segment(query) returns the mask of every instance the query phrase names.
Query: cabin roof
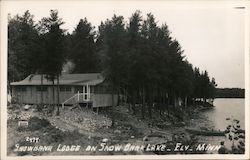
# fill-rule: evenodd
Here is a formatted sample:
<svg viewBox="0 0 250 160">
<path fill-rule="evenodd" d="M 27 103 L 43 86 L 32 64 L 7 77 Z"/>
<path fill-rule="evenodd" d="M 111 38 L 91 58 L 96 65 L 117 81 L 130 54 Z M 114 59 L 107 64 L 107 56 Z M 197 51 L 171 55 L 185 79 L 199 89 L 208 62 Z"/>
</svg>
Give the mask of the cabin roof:
<svg viewBox="0 0 250 160">
<path fill-rule="evenodd" d="M 101 83 L 104 81 L 104 77 L 99 73 L 86 73 L 82 74 L 62 74 L 59 78 L 59 85 L 83 85 L 87 84 L 92 85 L 96 85 Z M 11 83 L 12 86 L 23 85 L 41 85 L 41 75 L 37 74 L 35 75 L 30 75 L 23 80 L 22 81 L 14 82 Z M 53 85 L 52 81 L 49 80 L 44 77 L 43 82 L 43 85 Z M 57 84 L 57 80 L 55 78 L 55 84 Z"/>
</svg>

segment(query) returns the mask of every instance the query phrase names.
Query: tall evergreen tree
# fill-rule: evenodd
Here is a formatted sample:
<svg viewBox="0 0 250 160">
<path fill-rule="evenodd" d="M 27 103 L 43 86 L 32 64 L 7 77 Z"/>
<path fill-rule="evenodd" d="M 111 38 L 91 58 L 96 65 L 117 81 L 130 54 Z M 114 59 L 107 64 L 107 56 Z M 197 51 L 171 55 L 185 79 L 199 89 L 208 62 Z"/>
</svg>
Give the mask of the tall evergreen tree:
<svg viewBox="0 0 250 160">
<path fill-rule="evenodd" d="M 65 44 L 64 37 L 64 30 L 59 27 L 64 23 L 61 18 L 58 17 L 58 11 L 56 10 L 51 10 L 50 13 L 50 17 L 43 18 L 40 22 L 40 33 L 41 31 L 43 38 L 44 36 L 44 45 L 45 49 L 44 50 L 44 54 L 46 58 L 46 64 L 43 64 L 43 72 L 49 80 L 50 79 L 54 85 L 54 80 L 57 79 L 57 105 L 58 103 L 57 111 L 57 115 L 59 115 L 60 94 L 59 85 L 59 77 L 61 74 L 63 65 L 65 61 L 65 51 L 64 42 Z M 54 91 L 54 86 L 53 88 L 53 93 Z"/>
<path fill-rule="evenodd" d="M 82 18 L 73 32 L 71 38 L 71 47 L 69 57 L 75 65 L 74 69 L 73 70 L 74 73 L 87 73 L 98 72 L 98 58 L 96 52 L 95 42 L 94 40 L 95 36 L 94 27 L 92 27 L 91 23 L 88 22 L 86 18 L 83 19 Z"/>
<path fill-rule="evenodd" d="M 127 51 L 129 63 L 127 65 L 128 69 L 127 71 L 127 75 L 126 94 L 128 95 L 127 97 L 130 103 L 132 103 L 133 114 L 134 112 L 135 114 L 135 104 L 137 100 L 139 87 L 140 81 L 138 81 L 139 76 L 141 76 L 138 73 L 137 66 L 140 58 L 141 50 L 140 46 L 141 44 L 141 35 L 142 17 L 140 11 L 136 11 L 136 12 L 132 14 L 132 15 L 129 19 L 129 26 L 127 27 L 128 47 L 128 53 Z"/>
<path fill-rule="evenodd" d="M 21 16 L 17 15 L 13 17 L 14 18 L 9 17 L 8 28 L 8 82 L 18 81 L 23 79 L 27 77 L 29 75 L 33 73 L 37 70 L 36 56 L 39 51 L 40 47 L 37 45 L 39 44 L 38 39 L 38 33 L 36 29 L 36 25 L 33 19 L 34 18 L 33 14 L 32 16 L 28 10 Z"/>
<path fill-rule="evenodd" d="M 120 86 L 122 86 L 123 85 L 126 74 L 127 66 L 127 60 L 126 56 L 127 48 L 127 42 L 125 26 L 124 19 L 122 16 L 118 16 L 114 15 L 111 20 L 107 20 L 102 26 L 101 30 L 100 31 L 100 35 L 103 39 L 102 38 L 103 43 L 102 44 L 100 53 L 99 53 L 102 57 L 102 63 L 105 69 L 103 73 L 105 76 L 107 81 L 109 81 L 111 85 L 112 89 L 112 102 L 114 102 L 114 93 L 118 93 L 119 95 L 120 90 Z M 111 103 L 113 104 L 113 108 L 115 103 Z"/>
</svg>

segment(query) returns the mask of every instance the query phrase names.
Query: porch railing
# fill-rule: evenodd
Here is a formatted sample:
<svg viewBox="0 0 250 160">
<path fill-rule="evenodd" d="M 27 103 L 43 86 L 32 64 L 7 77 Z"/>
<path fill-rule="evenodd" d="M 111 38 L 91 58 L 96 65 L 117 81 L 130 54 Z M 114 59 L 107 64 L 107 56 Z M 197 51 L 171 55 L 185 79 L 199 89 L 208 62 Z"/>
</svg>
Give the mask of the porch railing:
<svg viewBox="0 0 250 160">
<path fill-rule="evenodd" d="M 78 93 L 69 98 L 62 103 L 62 108 L 64 108 L 66 103 L 70 101 L 71 100 L 75 99 L 76 102 L 86 102 L 90 101 L 90 93 L 79 93 L 78 91 Z"/>
</svg>

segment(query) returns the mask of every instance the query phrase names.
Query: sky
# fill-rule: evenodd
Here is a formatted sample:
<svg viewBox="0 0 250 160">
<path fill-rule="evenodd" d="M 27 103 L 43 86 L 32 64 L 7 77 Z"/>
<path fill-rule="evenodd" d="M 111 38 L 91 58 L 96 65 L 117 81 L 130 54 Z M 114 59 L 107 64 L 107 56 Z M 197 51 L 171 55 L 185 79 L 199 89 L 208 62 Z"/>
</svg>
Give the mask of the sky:
<svg viewBox="0 0 250 160">
<path fill-rule="evenodd" d="M 245 29 L 245 9 L 234 9 L 235 6 L 239 7 L 240 5 L 235 5 L 225 1 L 214 3 L 207 1 L 193 3 L 185 1 L 170 2 L 164 1 L 78 1 L 55 1 L 6 1 L 3 5 L 4 13 L 9 13 L 13 16 L 17 14 L 21 15 L 28 9 L 35 17 L 36 22 L 43 17 L 48 17 L 50 9 L 57 9 L 59 13 L 59 17 L 61 17 L 65 23 L 62 27 L 70 32 L 72 32 L 81 18 L 87 18 L 97 29 L 99 24 L 107 19 L 111 19 L 114 14 L 123 16 L 127 22 L 132 13 L 134 13 L 137 9 L 141 11 L 144 18 L 146 17 L 146 14 L 151 12 L 155 17 L 159 26 L 165 23 L 168 25 L 172 37 L 178 40 L 188 61 L 196 67 L 199 67 L 202 71 L 207 70 L 210 77 L 214 77 L 218 86 L 222 88 L 227 87 L 231 88 L 234 87 L 244 88 L 244 69 Z"/>
</svg>

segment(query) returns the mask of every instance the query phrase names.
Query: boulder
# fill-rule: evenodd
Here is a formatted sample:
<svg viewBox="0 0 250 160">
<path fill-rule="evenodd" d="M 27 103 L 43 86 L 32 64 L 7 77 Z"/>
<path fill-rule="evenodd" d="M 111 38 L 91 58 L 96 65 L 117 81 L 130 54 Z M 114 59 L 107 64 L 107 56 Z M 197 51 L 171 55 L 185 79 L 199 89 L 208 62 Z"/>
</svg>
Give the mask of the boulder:
<svg viewBox="0 0 250 160">
<path fill-rule="evenodd" d="M 103 138 L 102 141 L 103 143 L 107 143 L 109 140 L 107 138 Z"/>
<path fill-rule="evenodd" d="M 149 141 L 149 140 L 148 136 L 144 136 L 146 137 L 143 137 L 143 141 Z"/>
<path fill-rule="evenodd" d="M 27 127 L 29 123 L 28 122 L 27 120 L 19 120 L 18 122 L 18 126 L 21 127 L 22 126 Z"/>
<path fill-rule="evenodd" d="M 116 134 L 120 134 L 123 133 L 119 130 L 115 130 L 114 133 Z"/>
<path fill-rule="evenodd" d="M 25 105 L 24 108 L 25 110 L 29 110 L 31 107 L 31 105 Z"/>
</svg>

